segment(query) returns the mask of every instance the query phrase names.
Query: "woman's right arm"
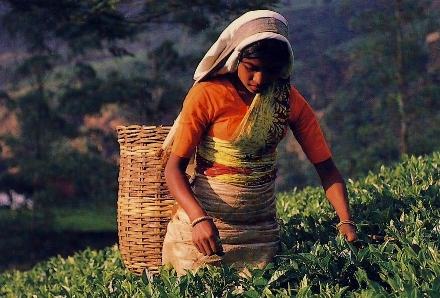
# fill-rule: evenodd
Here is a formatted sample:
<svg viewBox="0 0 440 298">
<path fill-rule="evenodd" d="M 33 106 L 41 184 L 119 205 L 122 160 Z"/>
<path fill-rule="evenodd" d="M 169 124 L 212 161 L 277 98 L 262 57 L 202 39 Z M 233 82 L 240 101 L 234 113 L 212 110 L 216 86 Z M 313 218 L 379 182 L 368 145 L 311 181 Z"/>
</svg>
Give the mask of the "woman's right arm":
<svg viewBox="0 0 440 298">
<path fill-rule="evenodd" d="M 191 222 L 199 218 L 207 215 L 196 199 L 192 191 L 185 172 L 190 159 L 181 157 L 175 154 L 171 153 L 165 168 L 165 179 L 171 194 L 180 206 L 187 214 Z M 205 220 L 196 224 L 193 228 L 193 241 L 200 253 L 205 255 L 222 254 L 222 248 L 218 241 L 219 233 L 212 220 Z"/>
</svg>

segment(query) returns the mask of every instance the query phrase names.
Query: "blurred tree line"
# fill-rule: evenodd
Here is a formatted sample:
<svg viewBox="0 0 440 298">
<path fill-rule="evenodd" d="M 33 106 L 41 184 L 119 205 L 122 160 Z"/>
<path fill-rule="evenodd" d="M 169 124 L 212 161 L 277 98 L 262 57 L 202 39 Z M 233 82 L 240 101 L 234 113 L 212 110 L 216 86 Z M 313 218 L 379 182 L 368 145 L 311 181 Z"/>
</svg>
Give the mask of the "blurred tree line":
<svg viewBox="0 0 440 298">
<path fill-rule="evenodd" d="M 360 9 L 347 8 L 343 13 L 350 15 L 348 24 L 356 36 L 329 51 L 330 59 L 340 61 L 346 70 L 340 76 L 341 83 L 335 91 L 334 98 L 325 119 L 326 125 L 333 130 L 331 139 L 334 150 L 339 154 L 344 169 L 352 176 L 371 170 L 376 170 L 383 164 L 393 163 L 403 154 L 421 155 L 440 149 L 440 144 L 437 135 L 439 124 L 440 64 L 433 63 L 432 59 L 438 57 L 439 51 L 430 52 L 430 47 L 434 45 L 438 48 L 440 44 L 438 40 L 430 42 L 428 37 L 439 30 L 439 2 L 435 1 L 393 0 L 395 1 L 373 1 L 371 7 Z"/>
<path fill-rule="evenodd" d="M 33 199 L 34 211 L 41 211 L 48 224 L 52 207 L 62 206 L 75 207 L 83 204 L 116 205 L 118 182 L 118 164 L 119 146 L 117 142 L 115 128 L 117 124 L 171 125 L 180 108 L 184 95 L 192 83 L 192 73 L 198 58 L 220 29 L 221 25 L 247 10 L 266 8 L 277 1 L 215 1 L 185 0 L 177 1 L 55 0 L 0 0 L 1 26 L 18 45 L 15 62 L 1 67 L 3 72 L 8 74 L 8 80 L 0 90 L 2 125 L 6 126 L 6 120 L 17 124 L 0 135 L 0 143 L 2 151 L 0 162 L 0 191 L 7 192 L 12 189 Z M 180 47 L 179 42 L 188 42 L 183 51 Z"/>
<path fill-rule="evenodd" d="M 383 165 L 389 165 L 400 159 L 403 154 L 423 155 L 440 149 L 439 129 L 440 111 L 440 76 L 439 1 L 412 0 L 372 1 L 353 0 L 349 1 L 321 1 L 317 7 L 308 7 L 306 11 L 286 9 L 291 26 L 291 37 L 296 55 L 293 81 L 317 111 L 337 163 L 346 178 L 356 178 L 364 175 L 369 171 L 376 171 Z M 308 163 L 299 163 L 282 152 L 281 157 L 289 166 L 281 168 L 282 182 L 281 189 L 286 190 L 300 180 L 304 185 L 315 184 L 319 181 Z M 298 151 L 294 145 L 287 144 L 284 151 Z M 301 172 L 297 175 L 288 174 L 299 165 Z M 305 157 L 298 154 L 300 160 Z"/>
<path fill-rule="evenodd" d="M 431 62 L 439 52 L 432 48 L 432 43 L 439 45 L 438 39 L 428 43 L 426 38 L 439 30 L 438 1 L 417 0 L 369 1 L 354 0 L 350 1 L 199 1 L 91 0 L 87 1 L 65 0 L 0 0 L 2 9 L 1 25 L 13 38 L 21 42 L 24 50 L 17 62 L 7 68 L 10 79 L 0 92 L 1 103 L 17 120 L 17 129 L 1 135 L 0 190 L 14 189 L 33 198 L 37 209 L 50 210 L 49 206 L 64 205 L 75 206 L 82 203 L 115 204 L 117 192 L 117 159 L 119 151 L 114 128 L 118 124 L 170 125 L 177 114 L 186 92 L 192 84 L 192 73 L 200 58 L 227 22 L 249 9 L 271 8 L 282 12 L 290 22 L 290 35 L 295 55 L 295 65 L 292 81 L 317 111 L 338 164 L 346 177 L 356 177 L 398 160 L 402 154 L 422 154 L 439 150 L 437 135 L 440 126 L 439 65 Z M 280 165 L 278 189 L 285 190 L 317 183 L 316 176 L 293 139 L 289 136 L 280 147 Z"/>
</svg>

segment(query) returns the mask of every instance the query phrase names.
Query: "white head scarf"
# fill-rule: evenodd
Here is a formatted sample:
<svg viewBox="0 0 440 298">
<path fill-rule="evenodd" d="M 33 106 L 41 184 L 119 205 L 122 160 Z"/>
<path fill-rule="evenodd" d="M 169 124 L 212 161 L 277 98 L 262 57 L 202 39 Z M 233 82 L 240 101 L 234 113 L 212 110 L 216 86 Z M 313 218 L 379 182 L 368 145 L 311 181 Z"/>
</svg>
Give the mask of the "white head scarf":
<svg viewBox="0 0 440 298">
<path fill-rule="evenodd" d="M 268 10 L 257 10 L 248 12 L 235 20 L 223 31 L 216 42 L 212 45 L 199 64 L 195 71 L 194 78 L 196 82 L 200 81 L 208 77 L 236 71 L 238 63 L 238 58 L 241 50 L 248 45 L 256 41 L 270 38 L 282 40 L 287 44 L 290 51 L 290 61 L 287 63 L 282 75 L 283 78 L 288 78 L 293 68 L 293 52 L 288 37 L 288 22 L 282 15 L 276 12 Z"/>
</svg>

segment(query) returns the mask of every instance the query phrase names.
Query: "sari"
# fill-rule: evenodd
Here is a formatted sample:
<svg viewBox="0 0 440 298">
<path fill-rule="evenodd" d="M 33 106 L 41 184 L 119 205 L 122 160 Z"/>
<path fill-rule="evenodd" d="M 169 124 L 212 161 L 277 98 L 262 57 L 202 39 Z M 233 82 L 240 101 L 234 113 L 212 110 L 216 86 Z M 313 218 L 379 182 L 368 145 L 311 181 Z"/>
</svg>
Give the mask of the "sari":
<svg viewBox="0 0 440 298">
<path fill-rule="evenodd" d="M 195 179 L 192 184 L 192 189 L 197 200 L 207 214 L 211 216 L 218 229 L 223 247 L 224 255 L 203 256 L 192 243 L 192 228 L 188 217 L 183 209 L 176 205 L 172 218 L 168 225 L 162 251 L 162 264 L 171 264 L 181 276 L 188 270 L 196 270 L 206 264 L 214 265 L 223 262 L 232 264 L 240 271 L 244 271 L 247 266 L 262 267 L 272 261 L 279 248 L 279 228 L 276 216 L 275 183 L 276 173 L 276 146 L 286 133 L 289 110 L 290 85 L 287 80 L 279 79 L 262 94 L 257 94 L 243 119 L 230 139 L 223 140 L 207 135 L 203 136 L 197 148 L 196 159 Z"/>
</svg>

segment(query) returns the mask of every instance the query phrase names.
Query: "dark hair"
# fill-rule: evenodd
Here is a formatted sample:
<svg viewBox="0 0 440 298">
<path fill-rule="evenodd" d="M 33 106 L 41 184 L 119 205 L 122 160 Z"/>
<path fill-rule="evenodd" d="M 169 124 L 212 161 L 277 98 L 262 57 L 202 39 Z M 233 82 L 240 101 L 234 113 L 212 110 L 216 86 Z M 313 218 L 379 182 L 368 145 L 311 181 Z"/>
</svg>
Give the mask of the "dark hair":
<svg viewBox="0 0 440 298">
<path fill-rule="evenodd" d="M 245 58 L 250 59 L 268 60 L 269 61 L 276 59 L 277 62 L 282 63 L 288 63 L 290 56 L 290 52 L 287 43 L 281 40 L 275 39 L 264 39 L 252 43 L 244 48 L 241 52 L 239 58 L 240 61 Z"/>
</svg>

